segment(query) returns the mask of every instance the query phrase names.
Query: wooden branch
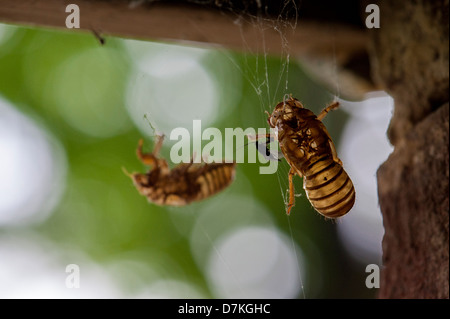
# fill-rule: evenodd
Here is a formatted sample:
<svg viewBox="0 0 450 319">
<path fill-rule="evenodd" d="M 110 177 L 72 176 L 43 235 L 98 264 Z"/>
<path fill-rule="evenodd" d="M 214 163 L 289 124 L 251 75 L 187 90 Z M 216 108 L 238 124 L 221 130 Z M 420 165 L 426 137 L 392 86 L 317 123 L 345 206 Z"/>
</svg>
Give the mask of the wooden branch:
<svg viewBox="0 0 450 319">
<path fill-rule="evenodd" d="M 0 21 L 8 23 L 47 27 L 53 27 L 66 29 L 65 21 L 68 14 L 64 10 L 69 3 L 76 3 L 80 9 L 81 30 L 90 31 L 95 30 L 101 34 L 140 39 L 185 42 L 191 41 L 200 44 L 220 45 L 232 49 L 262 53 L 261 36 L 262 30 L 254 18 L 204 6 L 162 2 L 135 4 L 129 1 L 104 1 L 82 0 L 73 1 L 55 0 L 0 0 Z M 343 25 L 324 25 L 313 22 L 299 21 L 295 30 L 287 27 L 283 31 L 292 54 L 301 54 L 306 52 L 325 53 L 335 44 L 337 55 L 345 54 L 344 52 L 364 50 L 366 45 L 366 35 L 359 30 Z M 272 28 L 264 28 L 265 48 L 267 53 L 278 54 L 283 50 L 280 33 Z M 264 25 L 275 24 L 270 19 L 260 19 Z"/>
<path fill-rule="evenodd" d="M 253 15 L 243 11 L 239 12 L 232 11 L 223 6 L 215 7 L 184 2 L 152 2 L 119 0 L 113 1 L 77 0 L 0 0 L 0 22 L 41 27 L 48 27 L 64 29 L 70 32 L 89 32 L 103 36 L 111 35 L 120 37 L 171 42 L 200 46 L 217 46 L 242 52 L 277 55 L 289 53 L 292 58 L 297 59 L 308 65 L 307 69 L 319 81 L 333 89 L 334 84 L 327 83 L 332 72 L 334 82 L 339 77 L 342 89 L 342 97 L 350 99 L 362 99 L 365 93 L 378 89 L 367 75 L 369 68 L 369 60 L 365 61 L 365 72 L 358 74 L 359 70 L 342 69 L 335 65 L 350 65 L 351 61 L 367 55 L 367 38 L 364 27 L 355 23 L 355 16 L 359 18 L 358 7 L 354 2 L 338 5 L 330 0 L 325 1 L 323 5 L 332 9 L 332 17 L 329 12 L 325 15 L 316 7 L 310 8 L 302 4 L 302 17 L 298 18 L 294 15 L 290 18 L 279 20 L 268 15 Z M 69 3 L 76 3 L 80 9 L 80 29 L 67 29 L 65 24 L 66 18 L 69 14 L 64 11 Z M 250 0 L 243 0 L 240 7 L 248 7 L 257 2 Z M 233 6 L 240 1 L 234 1 Z"/>
</svg>

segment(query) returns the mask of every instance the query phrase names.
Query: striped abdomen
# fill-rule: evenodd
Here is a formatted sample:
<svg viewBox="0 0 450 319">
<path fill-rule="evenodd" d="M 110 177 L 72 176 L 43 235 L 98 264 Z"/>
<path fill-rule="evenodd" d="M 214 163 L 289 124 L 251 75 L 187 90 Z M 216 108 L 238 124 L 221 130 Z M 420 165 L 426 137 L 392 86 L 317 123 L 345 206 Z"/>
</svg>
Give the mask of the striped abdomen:
<svg viewBox="0 0 450 319">
<path fill-rule="evenodd" d="M 328 218 L 336 218 L 344 215 L 353 207 L 355 200 L 355 190 L 351 180 L 341 165 L 333 160 L 333 158 L 328 156 L 321 158 L 310 165 L 304 175 L 304 188 L 309 200 L 315 209 L 321 214 Z"/>
<path fill-rule="evenodd" d="M 130 175 L 134 182 L 140 193 L 148 198 L 148 200 L 158 205 L 177 206 L 183 206 L 195 201 L 198 201 L 209 197 L 219 192 L 231 184 L 234 179 L 235 171 L 235 163 L 191 164 L 181 164 L 171 170 L 163 171 L 159 169 L 152 170 L 145 174 L 134 173 Z"/>
<path fill-rule="evenodd" d="M 199 173 L 196 179 L 196 183 L 200 186 L 199 191 L 195 200 L 200 200 L 206 198 L 215 194 L 227 187 L 234 179 L 235 171 L 235 163 L 213 163 L 209 164 L 205 164 L 199 171 Z"/>
<path fill-rule="evenodd" d="M 211 196 L 224 189 L 234 180 L 235 170 L 235 163 L 192 163 L 182 163 L 170 170 L 166 160 L 157 156 L 162 146 L 164 136 L 159 134 L 153 152 L 149 153 L 142 152 L 143 140 L 139 141 L 136 153 L 139 159 L 145 164 L 152 167 L 147 173 L 129 173 L 124 170 L 125 174 L 129 176 L 140 193 L 148 198 L 148 200 L 158 205 L 179 206 L 183 206 L 195 201 L 201 200 Z"/>
</svg>

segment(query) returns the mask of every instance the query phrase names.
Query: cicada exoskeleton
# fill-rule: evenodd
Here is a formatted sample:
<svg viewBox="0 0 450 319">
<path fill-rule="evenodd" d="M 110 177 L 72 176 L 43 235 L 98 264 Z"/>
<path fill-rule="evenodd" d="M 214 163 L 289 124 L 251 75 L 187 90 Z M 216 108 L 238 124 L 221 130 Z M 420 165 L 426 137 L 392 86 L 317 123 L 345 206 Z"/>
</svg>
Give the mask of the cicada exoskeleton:
<svg viewBox="0 0 450 319">
<path fill-rule="evenodd" d="M 338 107 L 339 103 L 335 102 L 328 106 L 317 116 L 311 111 L 305 108 L 297 99 L 291 97 L 278 104 L 268 118 L 269 125 L 275 130 L 281 151 L 290 166 L 289 177 L 289 200 L 287 210 L 289 215 L 295 201 L 293 178 L 295 174 L 303 178 L 303 185 L 308 199 L 318 212 L 328 218 L 336 218 L 344 215 L 353 207 L 355 200 L 355 190 L 351 180 L 343 167 L 342 161 L 338 158 L 335 146 L 322 120 L 330 110 Z"/>
<path fill-rule="evenodd" d="M 136 173 L 128 174 L 132 179 L 136 187 L 141 194 L 147 197 L 149 201 L 159 205 L 177 206 L 181 206 L 210 197 L 230 185 L 234 179 L 235 173 L 235 163 L 192 163 L 182 163 L 171 169 L 170 169 L 166 160 L 158 157 L 163 141 L 163 136 L 159 136 L 152 153 L 143 153 L 142 149 L 143 143 L 142 138 L 139 142 L 137 153 L 138 158 L 145 164 L 152 167 L 147 173 Z"/>
</svg>

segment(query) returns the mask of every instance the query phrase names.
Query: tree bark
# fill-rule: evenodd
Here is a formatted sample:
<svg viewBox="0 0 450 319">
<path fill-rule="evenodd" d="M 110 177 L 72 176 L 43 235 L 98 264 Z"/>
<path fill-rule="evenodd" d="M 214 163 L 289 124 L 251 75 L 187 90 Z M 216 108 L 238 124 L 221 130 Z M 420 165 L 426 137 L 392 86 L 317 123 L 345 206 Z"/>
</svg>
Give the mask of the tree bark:
<svg viewBox="0 0 450 319">
<path fill-rule="evenodd" d="M 449 298 L 449 103 L 449 62 L 448 1 L 425 1 L 403 2 L 389 0 L 381 3 L 381 28 L 372 32 L 372 69 L 377 80 L 393 96 L 395 103 L 394 115 L 390 124 L 389 137 L 395 147 L 394 151 L 377 172 L 379 201 L 382 212 L 385 231 L 383 242 L 383 266 L 379 298 Z"/>
</svg>

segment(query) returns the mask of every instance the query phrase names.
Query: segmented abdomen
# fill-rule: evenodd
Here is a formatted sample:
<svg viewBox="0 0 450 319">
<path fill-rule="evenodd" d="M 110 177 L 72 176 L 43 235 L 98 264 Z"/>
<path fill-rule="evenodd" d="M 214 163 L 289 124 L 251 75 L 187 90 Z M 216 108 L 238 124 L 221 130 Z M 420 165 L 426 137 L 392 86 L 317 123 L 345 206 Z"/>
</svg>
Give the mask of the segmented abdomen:
<svg viewBox="0 0 450 319">
<path fill-rule="evenodd" d="M 196 180 L 200 186 L 200 190 L 195 200 L 200 200 L 206 198 L 215 194 L 225 188 L 234 180 L 235 170 L 235 163 L 210 163 L 212 164 L 207 164 L 203 167 Z"/>
<path fill-rule="evenodd" d="M 323 156 L 308 166 L 305 171 L 304 178 L 304 188 L 309 200 L 315 209 L 321 214 L 328 218 L 336 218 L 344 215 L 353 207 L 355 200 L 355 190 L 351 180 L 341 165 L 333 160 L 331 156 Z"/>
<path fill-rule="evenodd" d="M 158 205 L 179 206 L 183 206 L 195 201 L 198 201 L 209 197 L 224 189 L 231 184 L 234 179 L 235 171 L 235 163 L 213 163 L 211 164 L 182 164 L 176 167 L 166 175 L 159 178 L 155 184 L 140 188 L 141 194 L 147 196 L 150 201 Z"/>
</svg>

